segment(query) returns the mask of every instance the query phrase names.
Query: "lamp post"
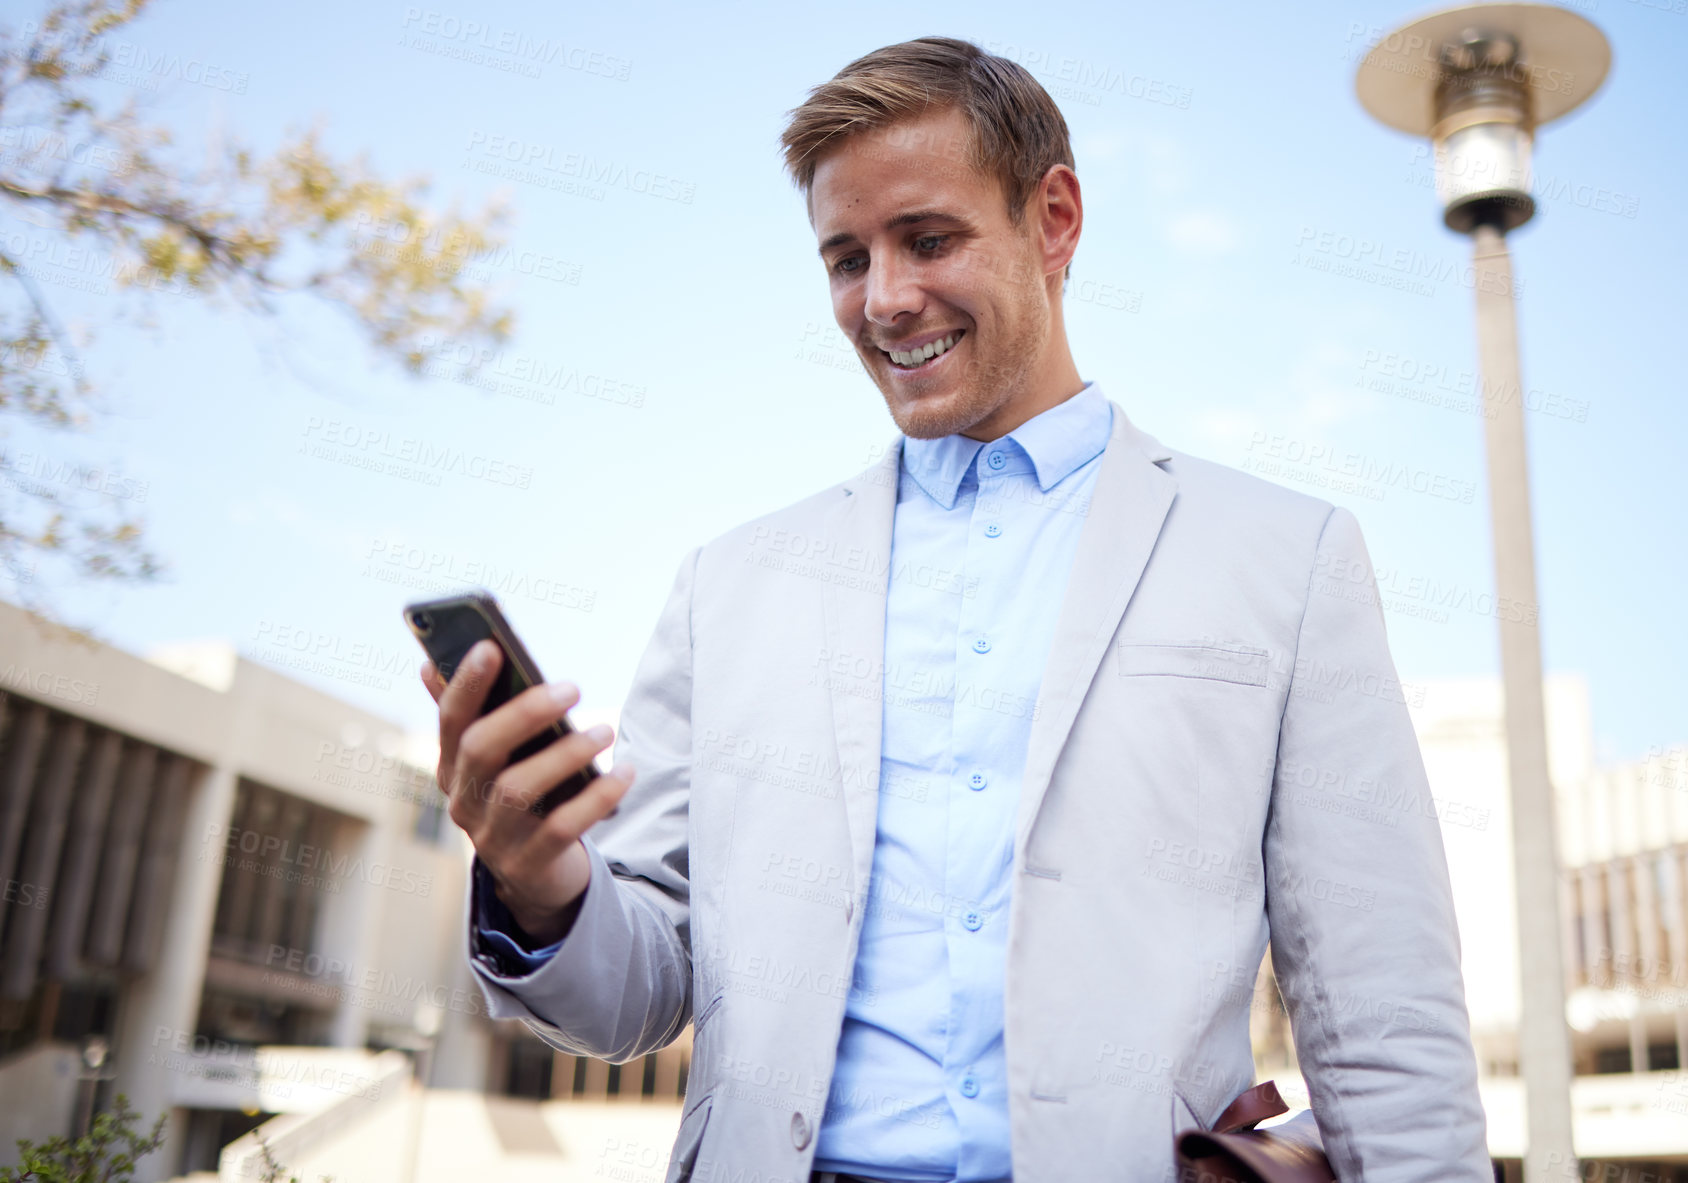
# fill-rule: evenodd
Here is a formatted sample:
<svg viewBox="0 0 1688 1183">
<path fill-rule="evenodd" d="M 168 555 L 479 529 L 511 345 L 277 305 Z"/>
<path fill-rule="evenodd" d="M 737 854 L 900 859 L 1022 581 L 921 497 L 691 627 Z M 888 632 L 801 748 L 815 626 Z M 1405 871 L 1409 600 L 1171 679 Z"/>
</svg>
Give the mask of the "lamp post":
<svg viewBox="0 0 1688 1183">
<path fill-rule="evenodd" d="M 1548 770 L 1531 519 L 1512 272 L 1505 234 L 1530 220 L 1536 209 L 1530 190 L 1530 156 L 1535 129 L 1578 108 L 1600 86 L 1610 66 L 1610 46 L 1596 26 L 1572 12 L 1543 4 L 1477 4 L 1431 14 L 1388 35 L 1362 61 L 1355 80 L 1359 101 L 1371 115 L 1394 129 L 1432 139 L 1438 191 L 1447 227 L 1471 237 L 1501 652 L 1519 939 L 1520 994 L 1519 1059 L 1527 1112 L 1526 1180 L 1544 1180 L 1552 1167 L 1576 1175 L 1570 1098 L 1571 1056 L 1565 1015 L 1554 798 Z"/>
<path fill-rule="evenodd" d="M 420 1145 L 425 1114 L 428 1084 L 431 1075 L 433 1055 L 445 1015 L 441 1007 L 424 998 L 417 1001 L 413 1013 L 413 1028 L 418 1037 L 415 1046 L 416 1057 L 413 1072 L 413 1112 L 404 1170 L 402 1177 L 405 1183 L 415 1183 L 418 1177 Z"/>
<path fill-rule="evenodd" d="M 109 1044 L 103 1036 L 93 1035 L 85 1040 L 81 1054 L 84 1070 L 78 1076 L 78 1101 L 72 1136 L 73 1141 L 90 1133 L 100 1084 L 114 1078 L 116 1074 L 106 1067 L 110 1051 Z"/>
</svg>

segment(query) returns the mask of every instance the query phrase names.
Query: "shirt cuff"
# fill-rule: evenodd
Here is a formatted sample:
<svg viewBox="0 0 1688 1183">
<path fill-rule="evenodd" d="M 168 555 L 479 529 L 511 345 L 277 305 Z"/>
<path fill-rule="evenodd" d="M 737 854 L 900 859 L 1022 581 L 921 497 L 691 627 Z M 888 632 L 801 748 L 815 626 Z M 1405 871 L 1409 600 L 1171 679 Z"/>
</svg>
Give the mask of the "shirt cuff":
<svg viewBox="0 0 1688 1183">
<path fill-rule="evenodd" d="M 526 977 L 544 966 L 560 949 L 567 936 L 540 948 L 529 948 L 522 943 L 528 939 L 504 904 L 497 897 L 490 873 L 477 856 L 472 863 L 476 957 L 494 973 L 503 977 Z M 573 911 L 578 913 L 578 902 Z"/>
</svg>

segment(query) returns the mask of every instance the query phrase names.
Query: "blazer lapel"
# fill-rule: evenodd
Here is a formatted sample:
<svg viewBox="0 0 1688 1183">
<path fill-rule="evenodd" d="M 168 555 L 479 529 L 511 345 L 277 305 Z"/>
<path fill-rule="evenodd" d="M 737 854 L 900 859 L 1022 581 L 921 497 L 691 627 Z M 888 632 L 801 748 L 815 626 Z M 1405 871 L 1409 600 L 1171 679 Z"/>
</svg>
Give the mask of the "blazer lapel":
<svg viewBox="0 0 1688 1183">
<path fill-rule="evenodd" d="M 851 586 L 830 582 L 822 585 L 827 647 L 832 654 L 867 659 L 876 672 L 882 669 L 892 534 L 901 452 L 901 436 L 880 463 L 843 485 L 844 495 L 831 511 L 827 529 L 827 545 L 846 555 L 854 548 L 867 557 L 867 579 Z M 851 689 L 834 685 L 830 692 L 854 875 L 851 898 L 865 900 L 875 843 L 882 732 L 881 682 Z"/>
<path fill-rule="evenodd" d="M 1140 579 L 1175 496 L 1177 482 L 1155 463 L 1171 456 L 1158 442 L 1132 426 L 1120 406 L 1110 400 L 1113 412 L 1112 431 L 1092 495 L 1040 687 L 1037 709 L 1031 731 L 1016 828 L 1015 863 L 1024 865 L 1027 844 L 1057 759 L 1071 730 L 1076 715 Z"/>
</svg>

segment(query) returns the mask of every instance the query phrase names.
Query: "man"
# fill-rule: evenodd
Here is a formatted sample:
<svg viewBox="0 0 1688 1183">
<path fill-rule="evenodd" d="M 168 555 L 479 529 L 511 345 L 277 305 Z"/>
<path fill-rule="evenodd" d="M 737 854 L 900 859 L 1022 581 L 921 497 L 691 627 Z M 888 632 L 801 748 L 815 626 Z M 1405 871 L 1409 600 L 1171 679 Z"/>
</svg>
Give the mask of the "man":
<svg viewBox="0 0 1688 1183">
<path fill-rule="evenodd" d="M 572 687 L 536 688 L 476 722 L 489 663 L 467 669 L 448 688 L 424 668 L 441 710 L 440 782 L 477 849 L 470 954 L 495 1016 L 520 1018 L 556 1047 L 621 1063 L 666 1045 L 693 1023 L 693 1064 L 668 1179 L 1155 1180 L 1173 1177 L 1174 1132 L 1210 1123 L 1252 1080 L 1249 1004 L 1268 936 L 1326 1151 L 1343 1180 L 1490 1179 L 1444 854 L 1431 810 L 1354 805 L 1354 798 L 1423 801 L 1428 793 L 1355 519 L 1328 504 L 1163 448 L 1078 371 L 1066 343 L 1060 295 L 1084 216 L 1064 119 L 1028 72 L 962 41 L 925 37 L 854 61 L 794 111 L 783 145 L 811 215 L 839 326 L 853 342 L 903 435 L 862 475 L 727 533 L 686 556 L 621 715 L 620 762 L 543 822 L 519 809 L 608 746 L 608 731 L 573 738 L 508 768 L 508 753 L 576 701 Z"/>
</svg>

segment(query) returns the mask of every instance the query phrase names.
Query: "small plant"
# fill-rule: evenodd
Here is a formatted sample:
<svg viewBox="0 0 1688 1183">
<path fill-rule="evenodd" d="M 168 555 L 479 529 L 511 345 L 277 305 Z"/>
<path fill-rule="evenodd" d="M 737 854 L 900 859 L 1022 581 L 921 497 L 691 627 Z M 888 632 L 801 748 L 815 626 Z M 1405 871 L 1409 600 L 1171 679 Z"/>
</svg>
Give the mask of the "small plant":
<svg viewBox="0 0 1688 1183">
<path fill-rule="evenodd" d="M 88 1134 L 74 1140 L 60 1135 L 38 1144 L 22 1139 L 18 1140 L 19 1166 L 0 1168 L 0 1183 L 125 1183 L 133 1177 L 138 1159 L 162 1147 L 166 1117 L 161 1114 L 146 1137 L 138 1134 L 134 1124 L 141 1114 L 129 1108 L 126 1094 L 117 1094 L 114 1111 L 98 1113 Z M 260 1129 L 253 1132 L 264 1161 L 261 1183 L 302 1183 L 301 1179 L 279 1162 Z M 332 1176 L 321 1176 L 318 1183 L 333 1183 Z"/>
<path fill-rule="evenodd" d="M 38 1145 L 23 1139 L 18 1140 L 19 1166 L 0 1168 L 0 1183 L 123 1183 L 132 1178 L 138 1160 L 162 1146 L 165 1115 L 160 1115 L 149 1135 L 141 1136 L 133 1124 L 141 1115 L 129 1107 L 126 1095 L 118 1094 L 114 1111 L 101 1113 L 95 1117 L 90 1132 L 73 1140 L 60 1134 Z"/>
<path fill-rule="evenodd" d="M 278 1161 L 260 1129 L 253 1132 L 264 1161 L 264 1169 L 259 1177 L 262 1183 L 303 1183 L 297 1175 L 289 1174 L 284 1175 L 286 1168 Z M 331 1176 L 322 1176 L 319 1183 L 333 1183 Z"/>
</svg>

